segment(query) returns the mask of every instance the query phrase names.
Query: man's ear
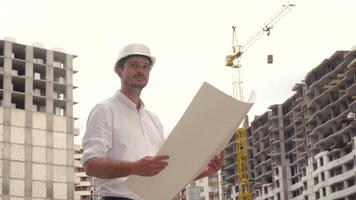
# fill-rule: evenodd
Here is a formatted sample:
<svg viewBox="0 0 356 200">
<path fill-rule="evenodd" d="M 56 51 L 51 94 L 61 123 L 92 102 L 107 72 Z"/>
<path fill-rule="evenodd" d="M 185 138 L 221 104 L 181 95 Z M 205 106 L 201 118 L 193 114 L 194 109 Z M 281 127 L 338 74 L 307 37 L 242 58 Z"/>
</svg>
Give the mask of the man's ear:
<svg viewBox="0 0 356 200">
<path fill-rule="evenodd" d="M 116 72 L 119 77 L 122 78 L 122 74 L 123 72 L 122 68 L 117 68 Z"/>
</svg>

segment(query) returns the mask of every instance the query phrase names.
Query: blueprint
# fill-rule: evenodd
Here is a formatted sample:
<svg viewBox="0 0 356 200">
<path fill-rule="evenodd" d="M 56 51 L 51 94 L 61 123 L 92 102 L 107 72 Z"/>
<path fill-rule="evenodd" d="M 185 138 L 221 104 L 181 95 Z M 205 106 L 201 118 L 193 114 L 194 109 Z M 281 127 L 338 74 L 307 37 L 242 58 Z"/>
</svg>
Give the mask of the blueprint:
<svg viewBox="0 0 356 200">
<path fill-rule="evenodd" d="M 249 102 L 241 102 L 222 92 L 209 84 L 204 82 L 181 118 L 157 154 L 158 155 L 169 155 L 170 157 L 168 161 L 169 165 L 158 175 L 151 177 L 130 176 L 125 182 L 125 185 L 133 192 L 146 200 L 170 200 L 182 189 L 203 171 L 212 157 L 224 149 L 235 132 L 254 103 L 255 95 L 250 96 Z"/>
</svg>

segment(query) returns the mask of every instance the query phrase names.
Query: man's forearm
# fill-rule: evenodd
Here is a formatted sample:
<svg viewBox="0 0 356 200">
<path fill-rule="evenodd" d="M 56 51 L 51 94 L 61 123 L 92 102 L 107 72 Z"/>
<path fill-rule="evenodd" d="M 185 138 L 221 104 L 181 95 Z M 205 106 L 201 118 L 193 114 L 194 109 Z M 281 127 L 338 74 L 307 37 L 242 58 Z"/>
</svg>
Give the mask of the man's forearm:
<svg viewBox="0 0 356 200">
<path fill-rule="evenodd" d="M 96 157 L 87 161 L 84 166 L 84 169 L 87 175 L 104 179 L 116 178 L 120 177 L 124 177 L 128 176 L 132 174 L 131 169 L 133 169 L 133 162 L 127 161 L 114 161 Z"/>
</svg>

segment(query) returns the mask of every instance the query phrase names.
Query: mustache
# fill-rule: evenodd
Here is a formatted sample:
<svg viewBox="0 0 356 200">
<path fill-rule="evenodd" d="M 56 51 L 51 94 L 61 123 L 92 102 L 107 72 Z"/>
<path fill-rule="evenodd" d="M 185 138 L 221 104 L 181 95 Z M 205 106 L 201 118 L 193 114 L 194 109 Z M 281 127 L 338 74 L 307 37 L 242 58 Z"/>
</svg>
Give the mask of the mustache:
<svg viewBox="0 0 356 200">
<path fill-rule="evenodd" d="M 145 75 L 141 73 L 138 73 L 133 76 L 135 78 L 142 78 L 147 79 Z"/>
</svg>

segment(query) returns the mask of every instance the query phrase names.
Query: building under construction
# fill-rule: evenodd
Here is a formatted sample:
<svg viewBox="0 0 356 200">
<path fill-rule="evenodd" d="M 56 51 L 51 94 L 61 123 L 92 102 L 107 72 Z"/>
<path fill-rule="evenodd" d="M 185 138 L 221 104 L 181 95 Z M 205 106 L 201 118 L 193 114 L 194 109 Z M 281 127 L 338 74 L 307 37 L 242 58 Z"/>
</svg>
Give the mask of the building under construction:
<svg viewBox="0 0 356 200">
<path fill-rule="evenodd" d="M 254 119 L 247 130 L 249 150 L 249 174 L 253 199 L 262 200 L 279 200 L 287 199 L 294 200 L 323 199 L 356 199 L 356 120 L 355 116 L 356 110 L 356 50 L 351 51 L 337 51 L 329 58 L 324 60 L 320 64 L 307 74 L 303 83 L 296 84 L 293 88 L 294 94 L 282 104 L 271 105 L 268 111 Z M 232 142 L 226 149 L 225 165 L 223 171 L 226 199 L 239 197 L 239 192 L 236 169 L 236 163 L 235 146 Z"/>
<path fill-rule="evenodd" d="M 74 199 L 74 175 L 73 158 L 74 124 L 73 107 L 74 103 L 73 98 L 73 73 L 73 60 L 76 56 L 65 53 L 59 49 L 49 50 L 38 44 L 31 46 L 18 43 L 13 39 L 0 40 L 0 150 L 0 199 Z"/>
<path fill-rule="evenodd" d="M 81 145 L 75 144 L 74 147 L 74 168 L 75 166 L 74 173 L 74 200 L 99 200 L 100 198 L 99 194 L 96 192 L 95 183 L 95 179 L 94 177 L 90 177 L 84 172 L 84 168 L 81 164 L 80 161 L 83 155 L 83 149 Z"/>
<path fill-rule="evenodd" d="M 252 200 L 250 177 L 254 176 L 249 174 L 249 173 L 253 166 L 248 167 L 249 161 L 249 155 L 251 160 L 253 154 L 252 149 L 248 149 L 248 131 L 249 121 L 248 116 L 246 116 L 243 123 L 242 127 L 238 128 L 236 132 L 225 149 L 225 165 L 222 170 L 223 184 L 222 188 L 224 198 L 227 199 Z M 240 63 L 241 56 L 260 38 L 265 34 L 269 36 L 272 29 L 276 23 L 295 7 L 295 4 L 287 3 L 289 4 L 283 4 L 281 8 L 253 35 L 242 45 L 238 45 L 236 30 L 236 26 L 233 26 L 232 43 L 232 54 L 227 55 L 225 61 L 225 65 L 232 68 L 232 72 L 233 98 L 244 101 L 243 83 L 242 79 L 241 70 L 242 67 Z M 273 55 L 268 55 L 268 63 L 273 64 Z"/>
</svg>

